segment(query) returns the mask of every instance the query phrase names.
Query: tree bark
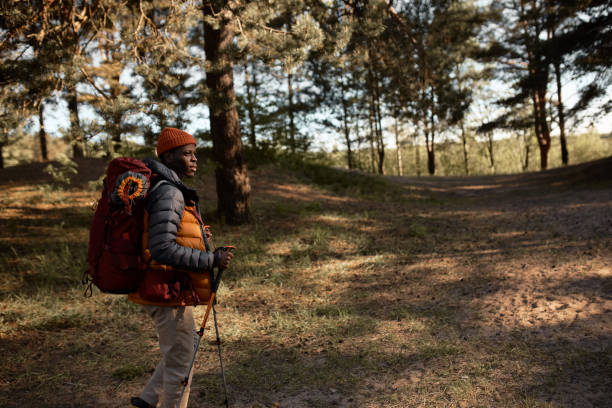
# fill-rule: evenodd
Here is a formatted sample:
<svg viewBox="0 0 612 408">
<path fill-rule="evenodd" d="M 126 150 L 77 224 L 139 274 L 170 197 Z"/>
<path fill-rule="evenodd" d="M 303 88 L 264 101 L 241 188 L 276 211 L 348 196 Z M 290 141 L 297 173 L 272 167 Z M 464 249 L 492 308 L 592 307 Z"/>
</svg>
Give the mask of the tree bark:
<svg viewBox="0 0 612 408">
<path fill-rule="evenodd" d="M 464 169 L 465 175 L 469 175 L 468 145 L 467 140 L 467 136 L 465 128 L 465 124 L 463 118 L 459 122 L 461 133 L 461 137 L 463 153 L 464 165 Z M 463 92 L 464 88 L 463 83 L 463 79 L 461 73 L 461 68 L 459 63 L 455 63 L 455 70 L 459 92 Z"/>
<path fill-rule="evenodd" d="M 399 137 L 399 133 L 397 115 L 396 113 L 394 128 L 395 132 L 396 154 L 397 163 L 398 169 L 398 174 L 399 176 L 403 176 L 403 172 L 402 157 L 400 144 Z"/>
<path fill-rule="evenodd" d="M 521 166 L 523 171 L 527 170 L 529 165 L 530 147 L 530 139 L 532 138 L 527 136 L 527 130 L 522 130 L 518 136 L 519 146 L 521 151 L 519 155 L 521 160 Z"/>
<path fill-rule="evenodd" d="M 426 126 L 427 130 L 426 135 L 426 142 L 428 162 L 428 171 L 430 175 L 435 175 L 435 130 L 434 126 L 435 120 L 433 97 L 433 89 L 431 89 L 431 97 L 430 106 L 429 119 L 425 118 L 425 123 L 429 122 L 429 126 Z"/>
<path fill-rule="evenodd" d="M 435 175 L 435 153 L 434 144 L 432 143 L 430 148 L 429 145 L 427 150 L 428 164 L 428 171 L 430 175 Z"/>
<path fill-rule="evenodd" d="M 557 99 L 558 103 L 557 106 L 558 116 L 560 135 L 561 153 L 562 161 L 563 165 L 569 165 L 569 154 L 567 146 L 567 141 L 565 131 L 565 118 L 563 101 L 562 96 L 561 71 L 561 62 L 557 59 L 554 63 L 555 74 L 556 78 L 557 92 Z"/>
<path fill-rule="evenodd" d="M 206 72 L 206 84 L 209 90 L 209 104 L 211 133 L 213 144 L 213 157 L 217 164 L 215 173 L 218 199 L 218 212 L 220 216 L 224 216 L 227 223 L 232 224 L 241 224 L 249 221 L 250 217 L 249 203 L 250 185 L 245 162 L 243 158 L 242 145 L 233 79 L 232 62 L 229 52 L 233 37 L 233 28 L 230 21 L 220 18 L 218 28 L 207 23 L 207 18 L 213 17 L 213 10 L 209 5 L 204 7 L 204 24 L 205 50 L 208 68 Z"/>
<path fill-rule="evenodd" d="M 39 122 L 40 127 L 39 134 L 39 140 L 41 156 L 41 161 L 48 161 L 47 139 L 44 124 L 44 103 L 41 99 L 38 106 Z"/>
<path fill-rule="evenodd" d="M 349 118 L 347 102 L 345 98 L 345 92 L 343 87 L 341 96 L 343 113 L 343 127 L 346 145 L 347 147 L 347 162 L 349 170 L 354 168 L 352 156 L 350 133 Z"/>
<path fill-rule="evenodd" d="M 544 170 L 548 168 L 548 154 L 550 147 L 550 130 L 547 122 L 546 105 L 546 97 L 548 81 L 548 61 L 542 53 L 540 49 L 540 35 L 542 32 L 542 27 L 536 23 L 534 27 L 536 32 L 531 35 L 528 26 L 528 15 L 526 7 L 526 0 L 521 0 L 519 4 L 524 35 L 525 44 L 528 62 L 528 71 L 532 103 L 533 105 L 534 128 L 540 152 L 540 161 L 541 169 Z"/>
<path fill-rule="evenodd" d="M 467 135 L 465 129 L 465 125 L 463 120 L 460 121 L 461 133 L 462 145 L 463 149 L 464 163 L 464 170 L 466 175 L 470 175 L 469 168 L 468 152 Z"/>
<path fill-rule="evenodd" d="M 256 139 L 255 120 L 254 105 L 256 102 L 257 89 L 255 73 L 253 71 L 253 82 L 255 90 L 253 91 L 251 87 L 248 68 L 249 66 L 248 58 L 245 64 L 245 79 L 247 102 L 247 111 L 249 118 L 249 143 L 252 149 L 256 149 Z"/>
<path fill-rule="evenodd" d="M 487 149 L 489 154 L 490 166 L 493 173 L 494 174 L 496 173 L 495 166 L 494 149 L 494 145 L 493 134 L 488 132 L 487 137 Z"/>
<path fill-rule="evenodd" d="M 289 140 L 291 153 L 295 153 L 296 149 L 296 134 L 294 114 L 294 102 L 293 79 L 293 75 L 290 71 L 287 76 L 288 98 L 288 103 L 289 125 Z"/>
<path fill-rule="evenodd" d="M 420 155 L 418 143 L 418 133 L 415 131 L 413 138 L 414 142 L 415 154 L 415 163 L 416 173 L 419 178 L 421 175 L 421 170 L 420 165 L 421 167 L 420 160 Z"/>
<path fill-rule="evenodd" d="M 378 161 L 378 170 L 379 174 L 384 175 L 385 173 L 384 167 L 385 151 L 384 141 L 382 131 L 382 120 L 380 110 L 380 102 L 378 99 L 378 93 L 377 98 L 375 106 L 376 106 L 377 118 L 376 122 L 377 126 L 377 133 L 376 131 L 377 138 L 377 142 L 376 147 L 377 145 Z"/>
<path fill-rule="evenodd" d="M 82 132 L 80 125 L 78 110 L 78 95 L 76 85 L 71 85 L 68 89 L 68 108 L 70 115 L 70 125 L 72 142 L 73 156 L 75 158 L 83 158 L 84 156 Z"/>
<path fill-rule="evenodd" d="M 357 168 L 362 169 L 363 169 L 362 161 L 362 157 L 361 156 L 362 152 L 361 145 L 362 139 L 359 133 L 359 115 L 357 115 L 355 119 L 355 130 L 354 130 L 356 138 L 355 138 L 357 143 L 356 158 L 356 162 L 355 164 Z"/>
<path fill-rule="evenodd" d="M 541 89 L 541 87 L 532 93 L 532 97 L 534 109 L 535 128 L 535 132 L 539 147 L 540 153 L 540 162 L 541 170 L 546 170 L 548 167 L 548 153 L 550 149 L 550 133 L 547 121 L 546 108 L 546 89 Z"/>
<path fill-rule="evenodd" d="M 558 54 L 555 54 L 552 58 L 552 64 L 554 69 L 556 82 L 557 94 L 557 104 L 558 122 L 560 134 L 561 156 L 563 165 L 568 165 L 569 161 L 569 155 L 567 147 L 567 142 L 565 132 L 565 122 L 564 109 L 562 95 L 561 70 L 562 57 Z M 557 37 L 555 33 L 558 27 L 557 23 L 552 25 L 548 25 L 547 29 L 549 41 L 555 41 Z M 546 2 L 546 9 L 548 18 L 551 18 L 555 12 L 550 2 Z"/>
<path fill-rule="evenodd" d="M 435 174 L 435 154 L 433 136 L 433 130 L 430 136 L 430 130 L 426 125 L 425 135 L 425 139 L 426 143 L 428 172 L 431 176 Z M 428 123 L 428 119 L 425 119 L 424 123 Z"/>
<path fill-rule="evenodd" d="M 374 112 L 372 104 L 372 96 L 370 95 L 369 111 L 369 115 L 368 117 L 370 133 L 369 138 L 370 149 L 371 169 L 371 173 L 375 173 L 376 169 L 375 164 L 375 159 L 374 140 L 375 136 L 374 121 Z"/>
<path fill-rule="evenodd" d="M 380 107 L 381 103 L 380 103 L 379 80 L 376 74 L 376 67 L 369 67 L 369 73 L 371 81 L 372 92 L 372 96 L 371 100 L 372 104 L 372 108 L 374 115 L 374 125 L 376 141 L 376 149 L 378 157 L 378 174 L 385 175 L 384 166 L 385 153 L 384 146 L 384 141 L 382 133 L 382 117 Z"/>
</svg>

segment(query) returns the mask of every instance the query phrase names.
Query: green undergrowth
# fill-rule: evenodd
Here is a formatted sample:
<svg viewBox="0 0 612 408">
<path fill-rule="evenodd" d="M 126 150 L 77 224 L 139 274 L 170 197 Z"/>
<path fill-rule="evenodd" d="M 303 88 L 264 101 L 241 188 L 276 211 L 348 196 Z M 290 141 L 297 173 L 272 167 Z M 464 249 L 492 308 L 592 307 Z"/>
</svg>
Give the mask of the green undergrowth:
<svg viewBox="0 0 612 408">
<path fill-rule="evenodd" d="M 401 190 L 395 185 L 388 182 L 382 177 L 358 171 L 352 171 L 344 169 L 331 167 L 322 164 L 294 161 L 280 161 L 279 166 L 290 169 L 295 176 L 300 180 L 307 183 L 315 185 L 325 190 L 335 194 L 357 198 L 375 199 L 383 201 L 398 200 L 402 198 Z"/>
</svg>

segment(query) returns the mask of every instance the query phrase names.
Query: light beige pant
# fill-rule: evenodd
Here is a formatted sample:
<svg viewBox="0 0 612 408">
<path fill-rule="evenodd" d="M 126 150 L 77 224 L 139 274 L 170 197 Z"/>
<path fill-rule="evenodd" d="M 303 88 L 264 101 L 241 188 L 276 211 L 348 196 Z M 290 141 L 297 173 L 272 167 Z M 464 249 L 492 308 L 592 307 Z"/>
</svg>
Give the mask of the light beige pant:
<svg viewBox="0 0 612 408">
<path fill-rule="evenodd" d="M 182 382 L 189 368 L 193 353 L 195 341 L 193 311 L 193 306 L 181 307 L 152 306 L 146 305 L 144 308 L 152 318 L 157 329 L 162 357 L 155 370 L 140 396 L 144 400 L 151 405 L 156 406 L 160 398 L 162 402 L 161 408 L 187 408 L 192 372 L 182 400 L 178 401 L 183 388 Z"/>
</svg>

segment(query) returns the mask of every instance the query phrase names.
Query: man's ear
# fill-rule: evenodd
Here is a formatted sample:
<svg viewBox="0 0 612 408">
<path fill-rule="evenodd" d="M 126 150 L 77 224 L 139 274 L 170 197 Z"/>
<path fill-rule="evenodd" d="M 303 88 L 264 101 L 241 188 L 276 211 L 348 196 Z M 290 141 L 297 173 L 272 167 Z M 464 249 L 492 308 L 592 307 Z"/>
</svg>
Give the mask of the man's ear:
<svg viewBox="0 0 612 408">
<path fill-rule="evenodd" d="M 159 157 L 161 162 L 165 165 L 167 164 L 170 157 L 169 157 L 172 151 L 172 150 L 164 152 L 164 153 Z"/>
</svg>

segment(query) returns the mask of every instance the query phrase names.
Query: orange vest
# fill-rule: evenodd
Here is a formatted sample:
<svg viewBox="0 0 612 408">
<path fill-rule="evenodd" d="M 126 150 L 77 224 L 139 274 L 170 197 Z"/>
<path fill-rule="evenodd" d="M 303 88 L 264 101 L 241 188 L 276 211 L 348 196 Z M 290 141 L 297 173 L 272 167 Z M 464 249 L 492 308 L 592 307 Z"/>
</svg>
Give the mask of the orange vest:
<svg viewBox="0 0 612 408">
<path fill-rule="evenodd" d="M 145 210 L 142 246 L 143 250 L 142 257 L 145 267 L 145 276 L 139 287 L 138 291 L 129 294 L 127 299 L 140 304 L 168 306 L 185 306 L 198 304 L 194 291 L 200 304 L 205 303 L 209 300 L 211 293 L 210 273 L 206 271 L 201 273 L 183 270 L 159 263 L 152 258 L 148 246 L 149 215 Z M 205 251 L 206 249 L 202 235 L 201 224 L 197 215 L 197 211 L 194 206 L 186 206 L 177 233 L 176 241 L 179 245 Z M 164 285 L 170 285 L 181 289 L 173 298 L 168 300 L 152 299 L 146 294 L 158 289 Z M 185 282 L 190 283 L 185 286 Z M 178 284 L 175 282 L 183 282 Z"/>
</svg>

